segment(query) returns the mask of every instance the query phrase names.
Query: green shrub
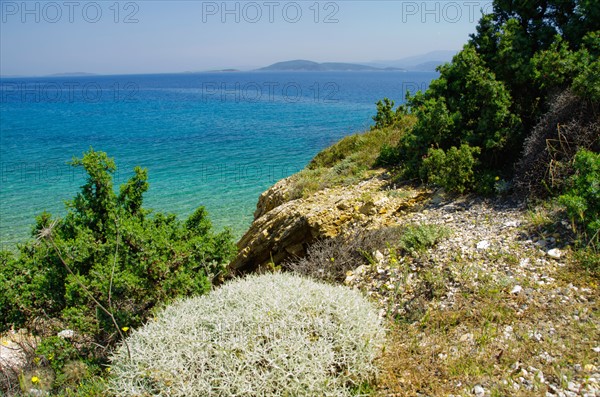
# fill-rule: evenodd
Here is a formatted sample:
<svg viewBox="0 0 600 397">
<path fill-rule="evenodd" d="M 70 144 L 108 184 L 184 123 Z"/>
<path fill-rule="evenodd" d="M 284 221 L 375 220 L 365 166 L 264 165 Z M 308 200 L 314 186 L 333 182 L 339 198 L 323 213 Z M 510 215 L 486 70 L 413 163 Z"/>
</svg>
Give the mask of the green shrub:
<svg viewBox="0 0 600 397">
<path fill-rule="evenodd" d="M 91 377 L 81 382 L 74 388 L 68 388 L 63 390 L 56 395 L 56 397 L 105 397 L 109 396 L 108 391 L 106 386 L 106 382 L 102 377 L 94 376 L 96 377 Z"/>
<path fill-rule="evenodd" d="M 143 194 L 148 188 L 147 171 L 136 166 L 133 175 L 116 195 L 112 182 L 112 175 L 116 169 L 115 162 L 104 153 L 91 150 L 79 159 L 75 158 L 71 165 L 84 168 L 89 176 L 74 200 L 67 203 L 67 214 L 62 220 L 45 213 L 39 216 L 32 233 L 37 238 L 20 246 L 18 256 L 2 253 L 0 273 L 0 330 L 27 326 L 33 332 L 39 331 L 35 325 L 41 322 L 55 324 L 43 332 L 52 335 L 67 327 L 75 332 L 79 354 L 101 359 L 106 350 L 97 346 L 112 346 L 127 329 L 137 327 L 147 320 L 156 305 L 179 297 L 204 293 L 210 289 L 211 281 L 235 252 L 229 231 L 214 234 L 205 209 L 200 207 L 184 224 L 173 215 L 151 212 L 143 208 Z M 41 353 L 57 343 L 69 343 L 55 338 L 42 341 Z M 55 361 L 51 365 L 56 371 L 60 370 Z"/>
<path fill-rule="evenodd" d="M 68 362 L 76 358 L 79 355 L 77 351 L 70 342 L 63 338 L 56 336 L 44 338 L 37 347 L 36 352 L 38 358 L 48 363 L 51 368 L 58 374 Z"/>
<path fill-rule="evenodd" d="M 467 45 L 454 57 L 453 62 L 439 67 L 440 77 L 433 81 L 425 93 L 420 92 L 407 99 L 408 111 L 417 118 L 414 128 L 402 136 L 394 151 L 385 146 L 379 157 L 381 163 L 396 162 L 404 178 L 431 177 L 459 191 L 476 187 L 471 181 L 473 172 L 510 172 L 510 165 L 520 151 L 520 128 L 519 117 L 511 112 L 511 96 L 503 82 L 497 80 L 495 75 L 483 61 L 472 45 Z M 442 170 L 451 165 L 450 157 L 459 159 L 461 171 L 462 182 L 449 181 Z"/>
<path fill-rule="evenodd" d="M 587 236 L 589 240 L 595 241 L 598 246 L 600 227 L 600 154 L 585 150 L 580 150 L 575 156 L 574 161 L 575 175 L 572 176 L 569 186 L 564 194 L 560 196 L 559 202 L 565 206 L 568 214 L 574 226 L 579 227 Z"/>
<path fill-rule="evenodd" d="M 387 98 L 382 99 L 384 100 L 380 100 L 376 103 L 377 109 L 377 114 L 371 118 L 375 121 L 375 125 L 371 127 L 371 130 L 382 129 L 390 127 L 393 127 L 402 120 L 403 116 L 406 114 L 404 106 L 400 106 L 394 111 L 394 101 Z"/>
<path fill-rule="evenodd" d="M 600 278 L 600 246 L 596 241 L 596 246 L 591 244 L 586 247 L 578 249 L 574 253 L 575 258 L 580 266 Z"/>
<path fill-rule="evenodd" d="M 450 234 L 450 230 L 442 225 L 426 224 L 424 225 L 410 225 L 405 228 L 399 242 L 399 248 L 413 255 L 420 253 L 434 246 L 444 238 L 448 237 Z"/>
<path fill-rule="evenodd" d="M 118 396 L 162 396 L 181 397 L 242 395 L 247 396 L 349 396 L 375 374 L 374 359 L 379 353 L 383 339 L 383 333 L 377 313 L 371 305 L 359 292 L 345 287 L 322 284 L 300 276 L 288 274 L 268 274 L 235 280 L 206 295 L 179 301 L 167 307 L 145 326 L 136 330 L 127 338 L 132 353 L 130 361 L 124 345 L 118 350 L 112 360 L 111 390 Z"/>
<path fill-rule="evenodd" d="M 480 147 L 472 147 L 464 144 L 458 149 L 454 146 L 446 151 L 442 149 L 429 149 L 421 167 L 421 177 L 425 180 L 443 187 L 448 191 L 462 193 L 466 190 L 474 187 L 475 181 L 474 177 L 477 160 L 475 156 L 480 153 Z"/>
</svg>

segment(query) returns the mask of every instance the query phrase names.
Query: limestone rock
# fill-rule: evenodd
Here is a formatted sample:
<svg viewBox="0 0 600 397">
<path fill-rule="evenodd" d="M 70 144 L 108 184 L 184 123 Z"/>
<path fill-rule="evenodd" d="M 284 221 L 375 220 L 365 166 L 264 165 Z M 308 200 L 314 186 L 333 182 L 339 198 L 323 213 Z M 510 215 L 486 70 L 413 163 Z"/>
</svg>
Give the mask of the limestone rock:
<svg viewBox="0 0 600 397">
<path fill-rule="evenodd" d="M 288 201 L 290 196 L 289 187 L 289 178 L 285 178 L 278 182 L 269 189 L 261 194 L 258 201 L 256 210 L 254 214 L 254 218 L 255 220 L 259 218 L 263 215 L 284 203 Z"/>
<path fill-rule="evenodd" d="M 405 195 L 390 195 L 386 187 L 387 182 L 382 171 L 373 177 L 354 185 L 323 189 L 309 196 L 288 201 L 291 182 L 289 178 L 282 180 L 261 195 L 258 203 L 254 222 L 238 243 L 239 254 L 229 266 L 234 273 L 244 273 L 259 270 L 271 263 L 279 264 L 290 258 L 305 256 L 307 246 L 317 240 L 331 238 L 357 227 L 364 228 L 377 228 L 398 223 L 398 208 L 409 209 L 428 195 L 418 191 L 409 189 Z"/>
</svg>

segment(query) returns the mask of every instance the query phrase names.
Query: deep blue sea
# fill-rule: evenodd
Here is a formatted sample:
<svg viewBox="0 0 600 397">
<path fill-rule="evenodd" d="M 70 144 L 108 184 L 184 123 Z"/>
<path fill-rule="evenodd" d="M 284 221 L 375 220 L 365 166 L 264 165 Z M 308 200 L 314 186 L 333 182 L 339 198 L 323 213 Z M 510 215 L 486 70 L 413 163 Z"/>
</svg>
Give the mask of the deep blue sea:
<svg viewBox="0 0 600 397">
<path fill-rule="evenodd" d="M 67 162 L 90 148 L 107 152 L 117 162 L 116 185 L 127 180 L 134 166 L 139 165 L 148 168 L 150 188 L 145 197 L 145 207 L 175 213 L 183 219 L 201 205 L 205 205 L 216 228 L 230 227 L 238 237 L 250 224 L 259 194 L 278 180 L 299 171 L 319 151 L 344 136 L 369 129 L 376 111 L 375 102 L 385 96 L 402 103 L 404 92 L 426 87 L 437 74 L 432 72 L 230 72 L 142 75 L 30 78 L 0 78 L 0 243 L 6 248 L 28 237 L 36 215 L 45 210 L 59 216 L 65 215 L 64 201 L 72 198 L 84 181 L 81 170 L 70 167 Z"/>
</svg>

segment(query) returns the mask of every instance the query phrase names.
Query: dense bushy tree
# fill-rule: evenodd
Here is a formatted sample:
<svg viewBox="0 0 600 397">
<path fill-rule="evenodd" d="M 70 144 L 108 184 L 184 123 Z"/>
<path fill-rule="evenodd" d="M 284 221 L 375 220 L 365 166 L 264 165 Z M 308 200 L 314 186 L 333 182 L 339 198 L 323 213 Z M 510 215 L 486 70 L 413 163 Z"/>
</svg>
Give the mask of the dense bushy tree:
<svg viewBox="0 0 600 397">
<path fill-rule="evenodd" d="M 499 80 L 506 84 L 514 101 L 512 111 L 520 116 L 525 132 L 533 127 L 542 113 L 547 110 L 545 96 L 548 92 L 548 87 L 542 88 L 534 77 L 534 66 L 530 61 L 538 52 L 550 49 L 559 34 L 573 50 L 577 50 L 584 44 L 583 39 L 586 34 L 600 30 L 600 3 L 594 0 L 539 0 L 535 1 L 503 0 L 495 0 L 492 14 L 483 17 L 477 29 L 477 33 L 471 36 L 471 42 L 475 47 L 483 60 L 493 71 Z"/>
<path fill-rule="evenodd" d="M 404 178 L 420 177 L 429 182 L 444 182 L 446 189 L 461 191 L 469 186 L 488 193 L 496 176 L 511 178 L 515 165 L 523 150 L 523 144 L 557 96 L 569 88 L 596 108 L 600 97 L 600 2 L 585 0 L 545 0 L 530 2 L 511 0 L 495 0 L 492 14 L 483 16 L 469 42 L 449 63 L 439 67 L 440 77 L 432 82 L 427 91 L 408 98 L 406 112 L 416 115 L 418 120 L 411 132 L 403 136 L 396 148 L 385 147 L 380 156 L 380 163 L 388 165 L 398 165 Z M 435 174 L 443 169 L 448 153 L 456 154 L 463 153 L 469 157 L 460 162 L 462 167 L 470 165 L 473 169 L 460 171 L 467 179 L 461 181 Z M 474 171 L 478 176 L 476 185 L 469 180 Z M 436 158 L 427 160 L 431 154 Z"/>
<path fill-rule="evenodd" d="M 510 112 L 511 98 L 503 83 L 497 81 L 494 75 L 484 64 L 472 46 L 467 45 L 461 52 L 454 57 L 453 62 L 439 67 L 440 77 L 432 83 L 428 91 L 412 98 L 408 102 L 419 119 L 413 130 L 415 142 L 419 150 L 415 153 L 413 143 L 406 150 L 406 157 L 412 160 L 414 165 L 419 166 L 419 157 L 432 146 L 446 150 L 452 147 L 458 147 L 463 144 L 481 148 L 481 158 L 484 166 L 497 168 L 514 145 L 511 141 L 515 135 L 518 118 Z"/>
</svg>

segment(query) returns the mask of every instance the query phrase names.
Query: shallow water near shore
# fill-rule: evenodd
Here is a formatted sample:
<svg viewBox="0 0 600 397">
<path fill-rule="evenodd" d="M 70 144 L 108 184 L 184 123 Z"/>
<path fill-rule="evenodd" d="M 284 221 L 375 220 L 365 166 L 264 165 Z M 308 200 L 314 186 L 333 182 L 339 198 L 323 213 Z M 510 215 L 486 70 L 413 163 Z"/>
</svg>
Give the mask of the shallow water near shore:
<svg viewBox="0 0 600 397">
<path fill-rule="evenodd" d="M 385 96 L 402 103 L 404 92 L 425 88 L 437 74 L 432 72 L 237 72 L 110 76 L 94 76 L 0 79 L 0 243 L 5 249 L 27 238 L 35 216 L 45 210 L 59 216 L 65 214 L 64 201 L 72 198 L 85 180 L 81 170 L 70 167 L 67 162 L 90 148 L 105 151 L 116 160 L 115 185 L 125 182 L 136 165 L 148 168 L 150 188 L 145 197 L 145 207 L 176 214 L 183 219 L 201 205 L 206 206 L 217 229 L 230 227 L 238 238 L 250 224 L 259 194 L 278 180 L 299 171 L 319 151 L 344 136 L 369 129 L 376 111 L 375 102 Z"/>
</svg>

